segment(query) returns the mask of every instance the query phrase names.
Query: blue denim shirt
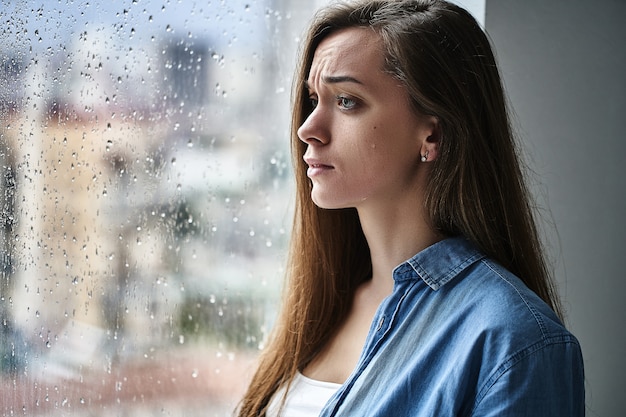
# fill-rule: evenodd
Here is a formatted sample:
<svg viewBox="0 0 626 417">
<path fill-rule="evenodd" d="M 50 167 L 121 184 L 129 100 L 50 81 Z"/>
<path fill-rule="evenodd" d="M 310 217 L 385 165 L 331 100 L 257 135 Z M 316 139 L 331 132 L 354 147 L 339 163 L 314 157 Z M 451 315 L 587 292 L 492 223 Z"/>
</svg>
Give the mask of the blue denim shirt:
<svg viewBox="0 0 626 417">
<path fill-rule="evenodd" d="M 482 254 L 464 238 L 450 238 L 431 246 L 396 268 L 393 273 L 395 284 L 393 292 L 381 305 L 376 314 L 361 357 L 355 371 L 325 406 L 320 416 L 391 417 L 502 416 L 584 416 L 584 381 L 582 356 L 578 341 L 564 327 L 550 308 L 515 276 Z"/>
</svg>

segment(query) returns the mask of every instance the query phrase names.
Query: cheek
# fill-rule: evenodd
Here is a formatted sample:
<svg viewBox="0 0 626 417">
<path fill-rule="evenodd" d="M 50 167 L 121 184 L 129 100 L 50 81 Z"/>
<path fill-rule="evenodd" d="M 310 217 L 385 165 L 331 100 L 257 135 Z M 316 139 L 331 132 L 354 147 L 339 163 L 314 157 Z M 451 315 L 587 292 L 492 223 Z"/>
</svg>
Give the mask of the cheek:
<svg viewBox="0 0 626 417">
<path fill-rule="evenodd" d="M 398 149 L 397 133 L 390 124 L 383 122 L 378 122 L 380 123 L 373 124 L 367 132 L 367 147 L 368 153 L 367 158 L 379 164 L 394 158 L 398 153 L 402 154 L 405 150 Z"/>
<path fill-rule="evenodd" d="M 378 140 L 377 138 L 378 130 L 378 125 L 373 125 L 370 131 L 372 136 L 372 137 L 369 142 L 371 150 L 372 149 L 376 149 Z"/>
<path fill-rule="evenodd" d="M 364 126 L 361 123 L 360 128 L 354 125 L 350 136 L 354 138 L 352 152 L 353 160 L 357 165 L 359 170 L 363 176 L 379 175 L 381 169 L 385 169 L 394 164 L 394 160 L 397 160 L 398 154 L 403 155 L 405 151 L 394 146 L 398 142 L 395 137 L 397 133 L 391 124 L 379 119 Z"/>
</svg>

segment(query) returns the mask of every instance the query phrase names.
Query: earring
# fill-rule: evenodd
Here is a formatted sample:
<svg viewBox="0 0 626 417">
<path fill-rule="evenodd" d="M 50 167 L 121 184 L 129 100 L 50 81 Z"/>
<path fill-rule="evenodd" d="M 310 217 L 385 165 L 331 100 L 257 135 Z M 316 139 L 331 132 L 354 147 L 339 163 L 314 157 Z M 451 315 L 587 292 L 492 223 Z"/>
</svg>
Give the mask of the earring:
<svg viewBox="0 0 626 417">
<path fill-rule="evenodd" d="M 427 152 L 425 154 L 421 156 L 421 162 L 426 162 L 428 158 L 429 151 L 425 151 Z"/>
</svg>

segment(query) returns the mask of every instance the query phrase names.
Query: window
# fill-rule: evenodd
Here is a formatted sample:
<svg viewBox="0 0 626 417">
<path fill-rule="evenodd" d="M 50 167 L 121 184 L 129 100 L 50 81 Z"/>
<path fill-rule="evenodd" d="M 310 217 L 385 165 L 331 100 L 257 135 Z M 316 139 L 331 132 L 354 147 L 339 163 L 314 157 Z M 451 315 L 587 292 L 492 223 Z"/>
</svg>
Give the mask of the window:
<svg viewBox="0 0 626 417">
<path fill-rule="evenodd" d="M 319 3 L 290 0 L 241 1 L 133 0 L 102 2 L 47 0 L 3 3 L 0 43 L 0 164 L 1 244 L 0 309 L 0 412 L 4 415 L 229 415 L 253 369 L 252 363 L 275 316 L 290 222 L 291 181 L 288 139 L 289 95 L 298 35 Z"/>
</svg>

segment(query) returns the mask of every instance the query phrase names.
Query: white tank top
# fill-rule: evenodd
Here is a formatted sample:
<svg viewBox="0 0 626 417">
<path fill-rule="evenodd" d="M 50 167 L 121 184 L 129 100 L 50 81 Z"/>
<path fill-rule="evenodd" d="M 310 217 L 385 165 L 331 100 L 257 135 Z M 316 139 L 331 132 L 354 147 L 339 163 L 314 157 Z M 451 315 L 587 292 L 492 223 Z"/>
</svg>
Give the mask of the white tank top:
<svg viewBox="0 0 626 417">
<path fill-rule="evenodd" d="M 291 385 L 285 404 L 280 415 L 278 413 L 284 392 L 284 387 L 275 393 L 268 408 L 267 417 L 317 417 L 330 398 L 339 388 L 341 384 L 326 382 L 310 379 L 298 372 L 295 377 Z"/>
</svg>

